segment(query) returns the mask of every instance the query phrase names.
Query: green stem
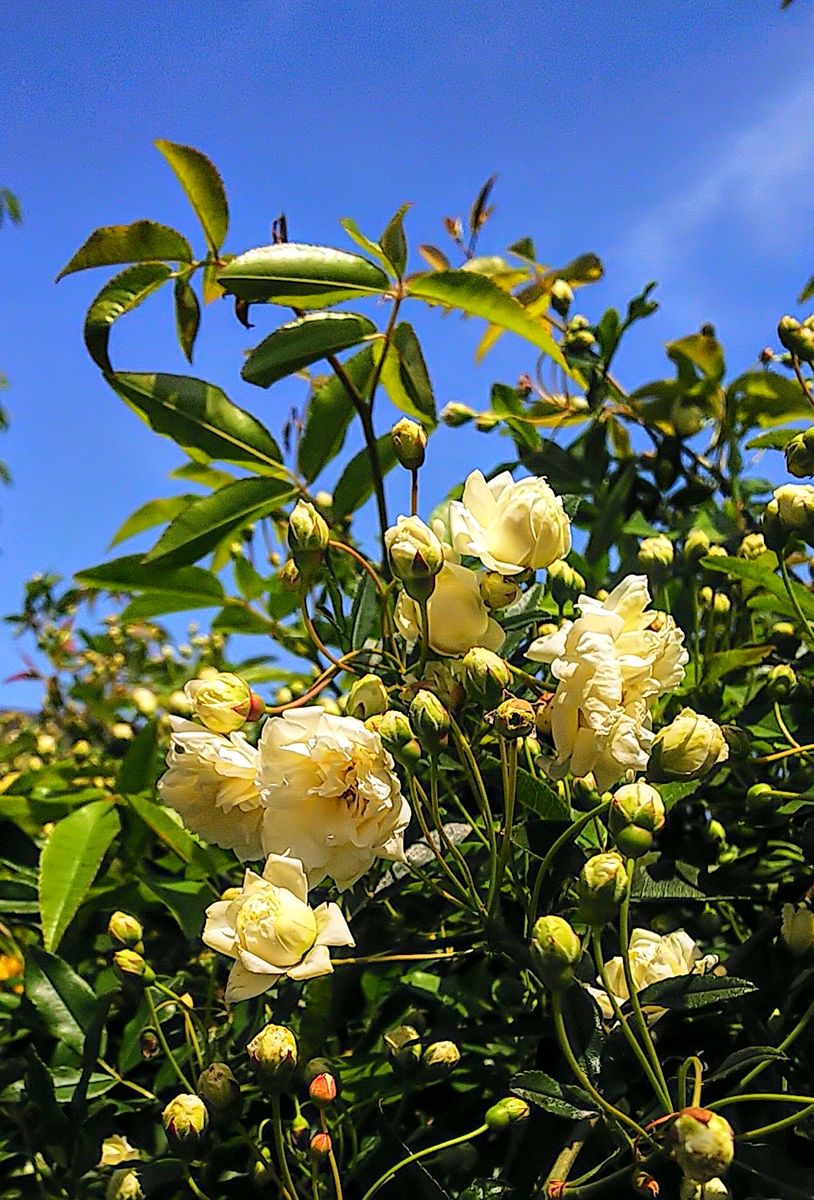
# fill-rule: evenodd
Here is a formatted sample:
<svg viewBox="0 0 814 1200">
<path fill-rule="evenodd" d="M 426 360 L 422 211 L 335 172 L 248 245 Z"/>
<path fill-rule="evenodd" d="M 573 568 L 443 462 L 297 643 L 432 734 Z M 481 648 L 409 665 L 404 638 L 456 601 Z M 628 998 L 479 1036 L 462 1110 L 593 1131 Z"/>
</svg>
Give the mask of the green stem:
<svg viewBox="0 0 814 1200">
<path fill-rule="evenodd" d="M 594 1195 L 606 1195 L 607 1186 L 630 1176 L 634 1169 L 646 1170 L 662 1156 L 661 1150 L 651 1154 L 643 1160 L 634 1164 L 630 1164 L 613 1172 L 601 1179 L 589 1183 L 566 1185 L 563 1194 L 579 1198 Z"/>
<path fill-rule="evenodd" d="M 785 1093 L 747 1093 L 728 1097 L 708 1103 L 705 1107 L 713 1111 L 738 1103 L 747 1102 L 777 1102 L 796 1103 L 806 1106 L 814 1106 L 814 1097 L 796 1095 Z"/>
<path fill-rule="evenodd" d="M 635 860 L 627 859 L 628 887 L 620 906 L 620 948 L 624 975 L 635 1022 L 647 1055 L 664 1093 L 669 1097 L 669 1089 L 649 1029 L 648 1024 L 640 1003 L 630 961 L 629 948 L 630 939 L 629 920 L 633 875 L 635 868 Z"/>
<path fill-rule="evenodd" d="M 487 1131 L 488 1127 L 485 1123 L 467 1133 L 434 1145 L 410 1155 L 400 1161 L 380 1176 L 364 1195 L 362 1200 L 369 1200 L 397 1173 L 406 1166 L 447 1149 L 475 1139 Z"/>
<path fill-rule="evenodd" d="M 803 1031 L 808 1024 L 814 1014 L 814 1002 L 813 1000 L 800 1019 L 777 1048 L 780 1053 L 785 1052 Z M 740 1085 L 741 1089 L 753 1081 L 774 1059 L 767 1059 L 757 1064 L 741 1081 Z"/>
<path fill-rule="evenodd" d="M 163 1052 L 170 1063 L 172 1070 L 187 1093 L 194 1093 L 195 1089 L 189 1081 L 178 1063 L 176 1058 L 168 1043 L 160 1022 L 150 988 L 148 985 L 144 991 L 150 1013 L 152 1023 Z"/>
<path fill-rule="evenodd" d="M 206 1193 L 199 1187 L 194 1178 L 188 1165 L 184 1164 L 184 1176 L 187 1187 L 192 1194 L 198 1200 L 210 1200 Z"/>
<path fill-rule="evenodd" d="M 286 1156 L 282 1124 L 281 1110 L 279 1094 L 273 1091 L 271 1098 L 273 1135 L 278 1167 L 284 1186 L 285 1200 L 297 1200 L 297 1192 L 291 1176 Z"/>
<path fill-rule="evenodd" d="M 601 803 L 583 815 L 570 825 L 551 845 L 542 860 L 538 869 L 533 888 L 529 910 L 528 931 L 529 933 L 536 919 L 544 879 L 554 859 L 564 845 L 575 838 L 589 823 L 603 814 L 609 806 L 610 801 L 602 801 Z"/>
<path fill-rule="evenodd" d="M 798 599 L 793 589 L 785 558 L 784 552 L 781 551 L 778 558 L 784 585 L 790 601 L 799 619 L 803 626 L 807 631 L 810 638 L 814 641 L 814 629 L 809 621 L 803 612 Z"/>
<path fill-rule="evenodd" d="M 514 820 L 516 797 L 518 745 L 516 739 L 508 742 L 501 737 L 500 742 L 500 753 L 504 808 L 504 818 L 501 833 L 501 840 L 493 884 L 490 889 L 487 905 L 487 917 L 491 917 L 497 904 L 511 849 L 511 837 Z"/>
<path fill-rule="evenodd" d="M 490 876 L 497 868 L 497 843 L 493 819 L 484 781 L 469 741 L 455 720 L 451 717 L 451 730 L 460 762 L 467 777 L 480 811 L 489 845 L 490 861 Z"/>
<path fill-rule="evenodd" d="M 414 776 L 410 775 L 407 779 L 414 811 L 428 847 L 433 854 L 440 867 L 457 893 L 458 899 L 469 907 L 468 894 L 466 887 L 459 879 L 441 853 L 440 848 L 434 840 L 423 811 L 418 782 Z"/>
<path fill-rule="evenodd" d="M 764 1126 L 755 1128 L 738 1135 L 739 1142 L 756 1140 L 793 1125 L 814 1111 L 814 1103 L 796 1113 Z"/>
<path fill-rule="evenodd" d="M 343 1200 L 343 1193 L 340 1174 L 335 1154 L 331 1143 L 331 1147 L 328 1153 L 328 1159 L 333 1181 L 336 1198 L 336 1200 Z M 320 1114 L 321 1129 L 327 1134 L 329 1133 L 325 1112 L 321 1109 Z"/>
<path fill-rule="evenodd" d="M 438 789 L 438 760 L 433 756 L 430 762 L 430 810 L 439 837 L 460 868 L 471 898 L 473 906 L 481 911 L 485 911 L 476 887 L 474 879 L 464 856 L 446 832 L 440 809 Z"/>
</svg>

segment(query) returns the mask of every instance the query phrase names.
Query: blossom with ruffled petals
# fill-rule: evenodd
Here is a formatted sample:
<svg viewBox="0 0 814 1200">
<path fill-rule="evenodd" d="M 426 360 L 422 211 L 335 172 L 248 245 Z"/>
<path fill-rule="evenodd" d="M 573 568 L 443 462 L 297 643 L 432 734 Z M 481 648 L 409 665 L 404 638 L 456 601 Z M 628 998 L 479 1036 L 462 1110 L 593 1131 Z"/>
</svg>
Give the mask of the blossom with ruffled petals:
<svg viewBox="0 0 814 1200">
<path fill-rule="evenodd" d="M 570 524 L 561 500 L 543 478 L 531 477 L 515 482 L 509 472 L 503 472 L 487 482 L 482 473 L 476 469 L 466 480 L 461 501 L 453 501 L 448 509 L 452 545 L 458 554 L 477 556 L 488 570 L 504 575 L 511 575 L 548 566 L 554 560 L 565 557 L 571 546 Z"/>
</svg>

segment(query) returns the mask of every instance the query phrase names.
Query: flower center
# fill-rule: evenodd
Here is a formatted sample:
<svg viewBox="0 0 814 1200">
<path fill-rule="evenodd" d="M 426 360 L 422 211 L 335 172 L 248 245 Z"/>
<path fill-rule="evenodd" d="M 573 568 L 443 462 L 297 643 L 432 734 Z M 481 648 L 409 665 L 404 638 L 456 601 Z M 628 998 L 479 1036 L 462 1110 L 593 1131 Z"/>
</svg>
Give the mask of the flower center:
<svg viewBox="0 0 814 1200">
<path fill-rule="evenodd" d="M 247 897 L 237 914 L 235 928 L 238 940 L 245 950 L 277 966 L 288 966 L 299 961 L 313 946 L 317 935 L 316 919 L 310 907 L 290 892 L 268 883 L 264 888 Z"/>
</svg>

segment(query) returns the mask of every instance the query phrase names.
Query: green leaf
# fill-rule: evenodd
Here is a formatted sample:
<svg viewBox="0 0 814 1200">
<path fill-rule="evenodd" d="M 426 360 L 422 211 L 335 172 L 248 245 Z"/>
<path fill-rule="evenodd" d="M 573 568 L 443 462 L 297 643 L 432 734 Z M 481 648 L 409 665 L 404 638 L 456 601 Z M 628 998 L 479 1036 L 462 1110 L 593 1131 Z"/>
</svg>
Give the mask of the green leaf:
<svg viewBox="0 0 814 1200">
<path fill-rule="evenodd" d="M 199 329 L 201 312 L 197 295 L 187 279 L 177 276 L 174 286 L 174 303 L 176 331 L 179 343 L 186 358 L 191 364 L 195 342 Z"/>
<path fill-rule="evenodd" d="M 226 538 L 237 534 L 261 518 L 279 509 L 294 494 L 285 482 L 268 478 L 249 478 L 238 480 L 211 494 L 197 499 L 186 510 L 173 520 L 156 544 L 145 557 L 145 563 L 161 563 L 162 567 L 183 566 L 194 562 L 213 550 Z"/>
<path fill-rule="evenodd" d="M 343 472 L 334 490 L 332 512 L 335 518 L 345 517 L 363 505 L 373 492 L 374 486 L 369 452 L 365 448 L 352 458 Z M 397 464 L 391 436 L 388 432 L 376 441 L 380 469 L 383 476 Z"/>
<path fill-rule="evenodd" d="M 710 685 L 716 684 L 727 675 L 735 671 L 759 664 L 773 652 L 775 646 L 769 645 L 744 647 L 740 649 L 718 652 L 713 655 L 710 664 L 703 677 L 705 682 Z"/>
<path fill-rule="evenodd" d="M 185 864 L 197 866 L 213 876 L 218 874 L 218 862 L 210 850 L 199 843 L 191 836 L 170 810 L 140 795 L 131 794 L 126 797 L 129 808 L 155 833 L 159 840 L 177 855 Z"/>
<path fill-rule="evenodd" d="M 77 572 L 74 579 L 81 585 L 115 593 L 138 591 L 157 593 L 172 592 L 191 595 L 202 599 L 207 597 L 216 602 L 222 602 L 224 595 L 223 585 L 208 570 L 195 567 L 185 567 L 175 570 L 169 570 L 146 564 L 141 555 L 129 555 Z"/>
<path fill-rule="evenodd" d="M 235 480 L 235 476 L 229 472 L 197 461 L 190 461 L 170 472 L 170 478 L 190 481 L 201 485 L 211 490 L 215 490 Z"/>
<path fill-rule="evenodd" d="M 158 138 L 154 143 L 172 168 L 201 224 L 209 249 L 216 255 L 225 239 L 228 228 L 229 216 L 227 200 L 221 176 L 211 161 L 197 149 Z"/>
<path fill-rule="evenodd" d="M 745 443 L 745 449 L 767 449 L 784 450 L 788 443 L 798 434 L 799 429 L 791 429 L 773 430 L 757 436 Z"/>
<path fill-rule="evenodd" d="M 143 881 L 142 886 L 171 913 L 188 939 L 192 941 L 199 939 L 204 922 L 204 913 L 207 906 L 211 903 L 212 895 L 206 884 L 195 880 L 160 881 L 152 879 Z"/>
<path fill-rule="evenodd" d="M 57 282 L 71 273 L 101 266 L 153 261 L 191 263 L 193 259 L 192 249 L 185 237 L 173 228 L 147 220 L 141 220 L 128 225 L 116 225 L 97 228 L 57 276 Z"/>
<path fill-rule="evenodd" d="M 787 377 L 776 372 L 761 370 L 743 374 L 734 380 L 727 389 L 727 395 L 735 404 L 738 417 L 746 427 L 755 426 L 765 428 L 811 416 L 811 405 L 796 380 Z"/>
<path fill-rule="evenodd" d="M 369 574 L 363 573 L 353 598 L 348 625 L 351 650 L 357 650 L 363 647 L 367 639 L 377 634 L 380 628 L 380 604 L 376 587 Z"/>
<path fill-rule="evenodd" d="M 362 249 L 372 257 L 376 258 L 386 272 L 394 271 L 394 267 L 388 258 L 381 244 L 372 240 L 362 233 L 357 224 L 352 218 L 342 218 L 339 223 L 351 239 Z"/>
<path fill-rule="evenodd" d="M 703 568 L 722 573 L 757 584 L 787 604 L 788 596 L 783 581 L 776 575 L 773 566 L 764 565 L 760 560 L 744 560 L 736 557 L 715 556 L 702 559 Z M 807 588 L 792 580 L 792 590 L 804 614 L 810 619 L 814 619 L 814 598 Z"/>
<path fill-rule="evenodd" d="M 143 620 L 149 620 L 159 615 L 211 608 L 221 604 L 223 598 L 189 593 L 181 593 L 170 591 L 148 592 L 136 597 L 127 604 L 120 614 L 123 623 L 130 623 Z"/>
<path fill-rule="evenodd" d="M 708 975 L 683 975 L 657 981 L 640 991 L 638 995 L 642 1005 L 656 1005 L 675 1011 L 687 1011 L 702 1008 L 719 1002 L 738 998 L 755 992 L 758 988 L 752 982 L 737 977 Z"/>
<path fill-rule="evenodd" d="M 812 276 L 806 284 L 798 297 L 798 303 L 803 304 L 813 296 L 814 296 L 814 276 Z M 793 0 L 783 0 L 782 8 L 784 8 L 790 5 Z"/>
<path fill-rule="evenodd" d="M 268 387 L 275 382 L 321 359 L 347 349 L 376 333 L 376 325 L 363 315 L 344 313 L 314 313 L 301 317 L 280 327 L 267 337 L 248 355 L 241 372 L 242 379 L 261 387 Z"/>
<path fill-rule="evenodd" d="M 696 793 L 701 786 L 701 780 L 692 780 L 690 781 L 678 781 L 667 783 L 659 783 L 657 789 L 668 812 L 679 801 Z"/>
<path fill-rule="evenodd" d="M 437 425 L 435 400 L 419 341 L 412 326 L 406 323 L 400 323 L 394 329 L 381 371 L 381 381 L 392 403 L 403 412 L 431 429 Z"/>
<path fill-rule="evenodd" d="M 141 415 L 155 432 L 171 438 L 188 451 L 199 451 L 211 459 L 237 463 L 258 473 L 279 476 L 284 473 L 280 448 L 265 426 L 249 413 L 233 403 L 219 387 L 196 378 L 171 374 L 135 373 L 118 372 L 107 378 L 118 395 Z"/>
<path fill-rule="evenodd" d="M 571 816 L 569 805 L 546 781 L 536 778 L 527 771 L 521 768 L 517 772 L 516 798 L 518 802 L 543 821 L 568 821 Z M 486 755 L 481 764 L 483 769 L 490 772 L 500 772 L 500 761 L 492 755 Z"/>
<path fill-rule="evenodd" d="M 215 617 L 212 622 L 212 629 L 221 631 L 248 634 L 262 634 L 274 636 L 276 629 L 275 623 L 262 613 L 239 601 L 233 601 L 228 603 Z"/>
<path fill-rule="evenodd" d="M 91 1024 L 96 1002 L 93 991 L 63 960 L 35 945 L 27 947 L 25 959 L 25 995 L 34 1006 L 52 1037 L 67 1046 L 77 1054 L 81 1054 L 85 1038 L 85 1031 Z"/>
<path fill-rule="evenodd" d="M 143 791 L 152 786 L 155 780 L 158 752 L 158 724 L 154 719 L 146 723 L 129 745 L 120 766 L 116 779 L 116 790 L 126 795 Z"/>
<path fill-rule="evenodd" d="M 117 813 L 109 800 L 99 800 L 79 808 L 53 826 L 43 849 L 40 862 L 39 897 L 42 928 L 46 950 L 51 951 L 56 948 L 93 882 L 106 852 L 121 827 Z"/>
<path fill-rule="evenodd" d="M 156 499 L 148 502 L 132 513 L 121 526 L 110 543 L 110 548 L 146 530 L 171 520 L 197 497 L 189 494 Z"/>
<path fill-rule="evenodd" d="M 566 370 L 564 357 L 544 322 L 531 316 L 515 298 L 484 276 L 469 272 L 452 270 L 417 275 L 408 281 L 407 288 L 410 295 L 461 310 L 469 315 L 479 317 L 506 330 L 513 332 L 541 349 Z"/>
<path fill-rule="evenodd" d="M 399 277 L 403 275 L 407 261 L 407 245 L 403 225 L 404 217 L 411 204 L 404 204 L 397 211 L 391 219 L 381 236 L 380 242 L 387 259 L 392 265 Z"/>
<path fill-rule="evenodd" d="M 106 373 L 112 371 L 108 351 L 109 336 L 112 325 L 119 317 L 135 309 L 150 295 L 163 285 L 172 274 L 171 267 L 159 262 L 145 262 L 130 266 L 107 282 L 90 305 L 85 319 L 84 332 L 85 345 L 94 362 Z"/>
<path fill-rule="evenodd" d="M 306 411 L 304 429 L 298 445 L 298 467 L 306 482 L 311 483 L 320 472 L 341 450 L 347 430 L 355 414 L 355 406 L 343 382 L 333 375 L 311 392 Z M 367 394 L 376 360 L 373 346 L 368 345 L 343 363 L 345 373 L 363 396 Z"/>
<path fill-rule="evenodd" d="M 302 309 L 319 309 L 356 297 L 382 294 L 390 285 L 387 276 L 376 266 L 360 256 L 329 247 L 292 243 L 282 243 L 250 250 L 232 260 L 218 272 L 217 280 L 226 292 L 248 302 L 269 302 Z"/>
<path fill-rule="evenodd" d="M 562 1084 L 543 1071 L 534 1070 L 520 1073 L 514 1076 L 510 1084 L 511 1092 L 530 1103 L 555 1115 L 574 1121 L 594 1116 L 597 1110 L 589 1094 L 575 1085 Z"/>
</svg>

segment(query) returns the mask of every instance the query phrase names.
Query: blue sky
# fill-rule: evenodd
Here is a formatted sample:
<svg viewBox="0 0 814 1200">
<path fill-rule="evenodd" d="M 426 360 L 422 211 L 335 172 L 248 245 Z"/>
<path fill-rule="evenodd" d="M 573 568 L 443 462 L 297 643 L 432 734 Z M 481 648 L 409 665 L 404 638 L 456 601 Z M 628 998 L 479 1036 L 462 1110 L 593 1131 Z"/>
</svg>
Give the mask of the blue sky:
<svg viewBox="0 0 814 1200">
<path fill-rule="evenodd" d="M 781 14 L 776 0 L 745 4 L 730 0 L 500 3 L 273 3 L 63 3 L 58 6 L 11 1 L 4 6 L 0 69 L 5 94 L 0 126 L 0 185 L 15 189 L 24 205 L 24 226 L 0 230 L 0 368 L 10 379 L 11 431 L 0 443 L 15 483 L 0 493 L 0 613 L 16 609 L 25 577 L 37 570 L 71 571 L 104 559 L 108 540 L 125 517 L 145 500 L 177 490 L 165 476 L 182 459 L 169 443 L 152 435 L 108 390 L 81 345 L 82 316 L 106 275 L 93 271 L 53 284 L 55 274 L 94 226 L 147 216 L 175 225 L 196 238 L 194 218 L 151 139 L 163 137 L 199 146 L 219 164 L 234 214 L 227 248 L 236 251 L 267 242 L 272 218 L 285 209 L 293 239 L 346 245 L 338 220 L 348 214 L 374 236 L 402 201 L 414 202 L 407 224 L 413 243 L 442 240 L 441 216 L 465 211 L 482 180 L 497 172 L 496 212 L 484 250 L 531 233 L 544 260 L 556 265 L 587 249 L 601 254 L 607 278 L 579 301 L 591 318 L 656 277 L 663 309 L 631 341 L 620 372 L 629 383 L 664 373 L 663 342 L 714 321 L 734 371 L 750 365 L 814 267 L 814 63 L 811 58 L 814 12 L 808 0 Z M 458 399 L 482 408 L 492 379 L 513 380 L 534 361 L 524 345 L 507 337 L 480 369 L 471 362 L 477 330 L 432 316 L 421 325 L 439 404 Z M 247 335 L 222 304 L 207 310 L 193 372 L 218 383 L 277 431 L 303 389 L 287 383 L 267 393 L 239 384 L 240 353 L 266 330 Z M 161 293 L 113 332 L 113 362 L 124 369 L 186 370 L 171 334 L 169 298 Z M 448 433 L 427 470 L 426 501 L 438 499 L 451 483 Z M 494 440 L 469 434 L 460 473 L 500 456 Z M 0 678 L 19 668 L 18 648 L 5 633 L 0 644 Z M 0 687 L 0 703 L 33 703 L 37 694 L 24 685 Z"/>
</svg>

